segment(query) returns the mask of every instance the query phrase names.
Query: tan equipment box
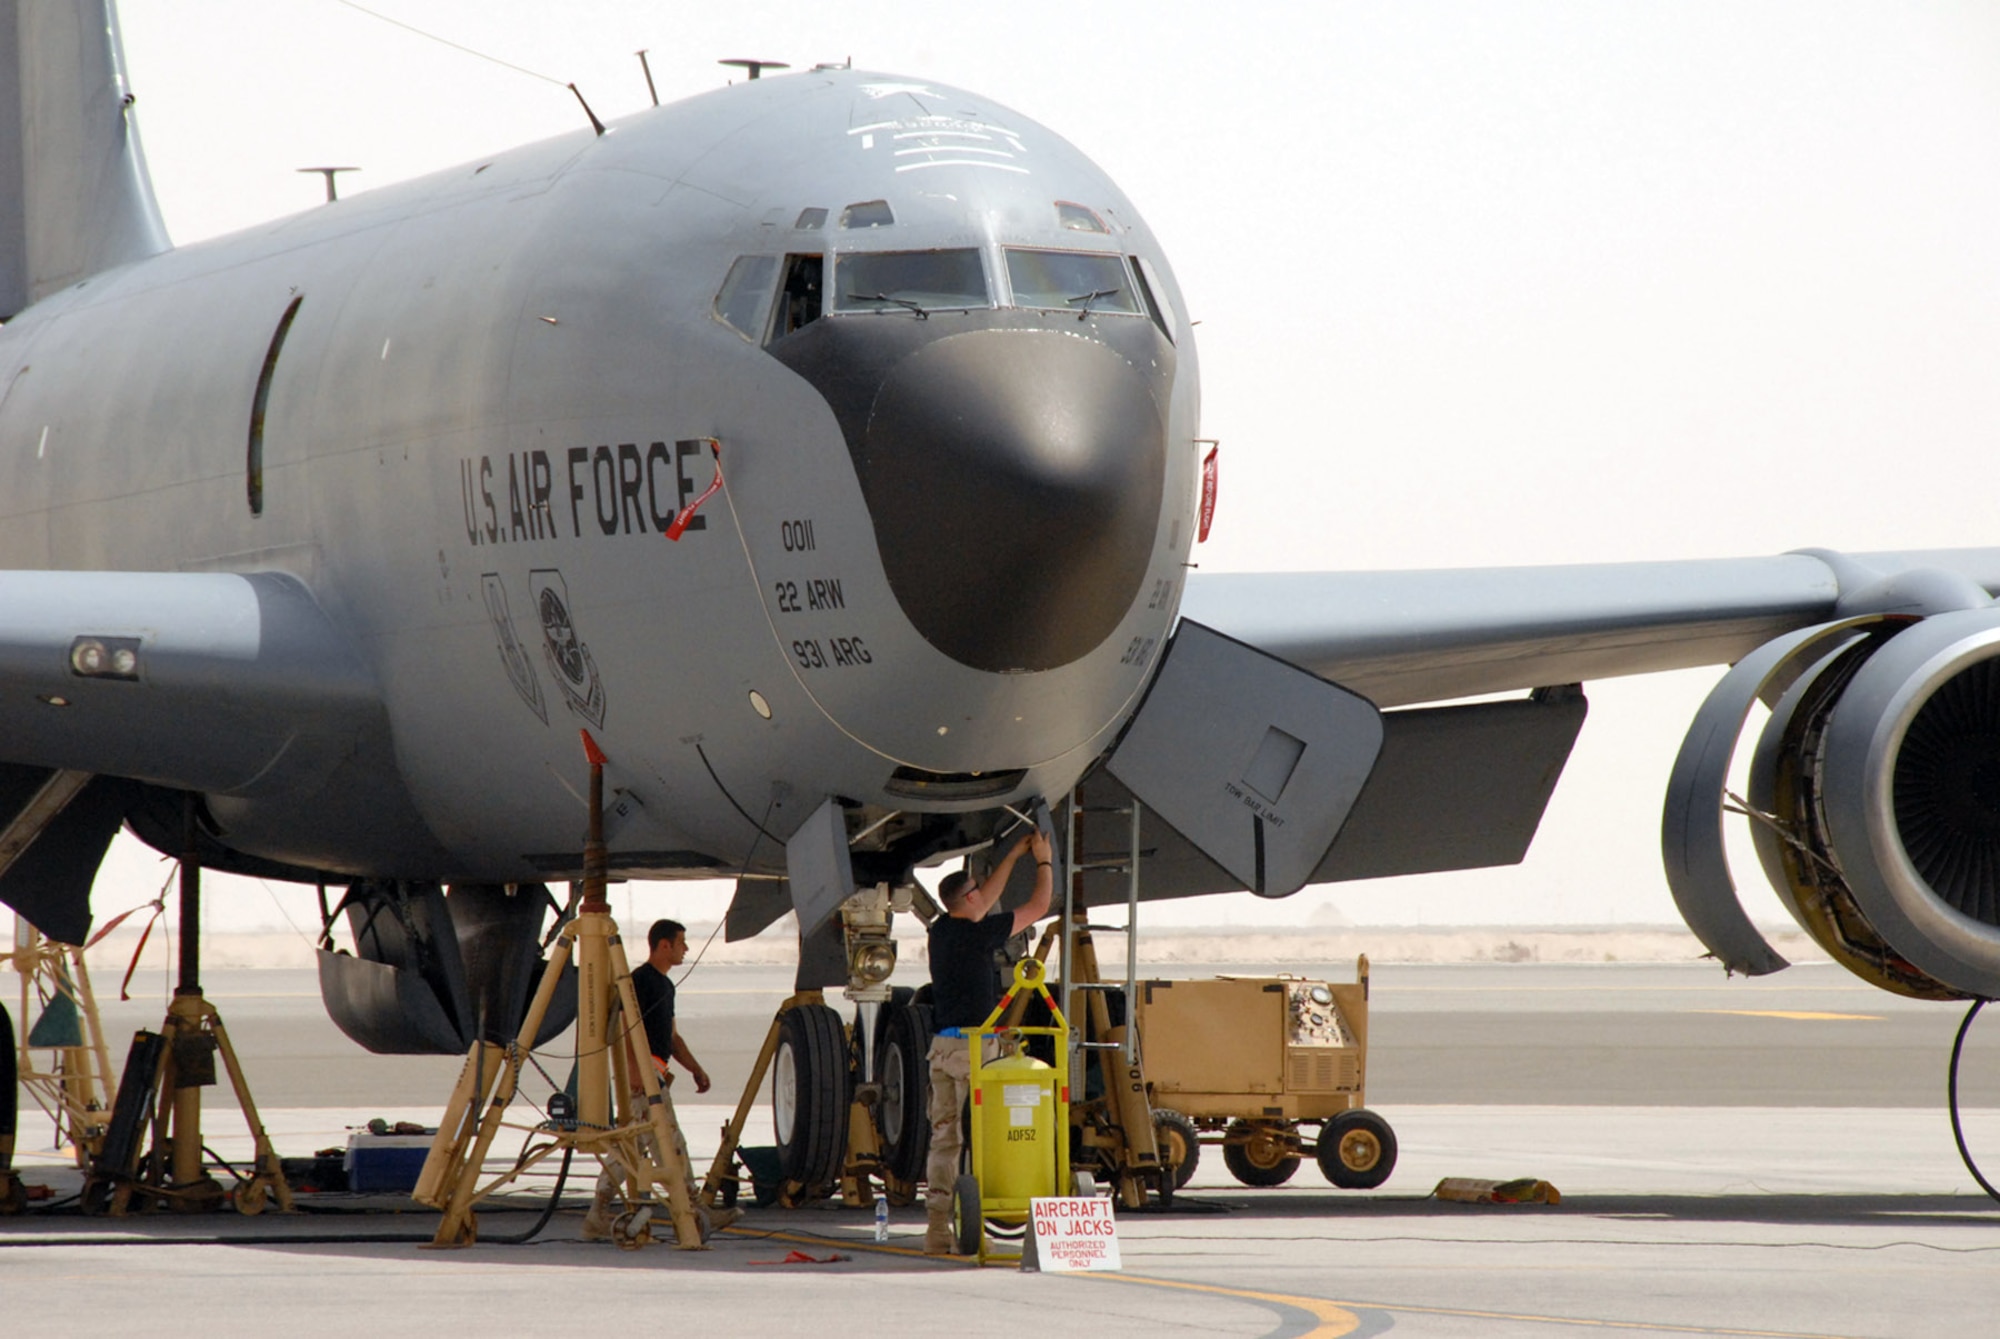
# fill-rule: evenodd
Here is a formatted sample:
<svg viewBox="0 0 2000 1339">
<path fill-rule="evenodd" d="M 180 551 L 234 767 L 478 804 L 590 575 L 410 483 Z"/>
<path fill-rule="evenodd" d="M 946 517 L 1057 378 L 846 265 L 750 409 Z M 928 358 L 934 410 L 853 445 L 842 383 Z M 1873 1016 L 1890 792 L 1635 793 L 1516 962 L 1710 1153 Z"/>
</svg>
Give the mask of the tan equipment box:
<svg viewBox="0 0 2000 1339">
<path fill-rule="evenodd" d="M 1341 985 L 1288 978 L 1223 977 L 1209 980 L 1155 980 L 1140 982 L 1138 1016 L 1146 1071 L 1157 1105 L 1168 1106 L 1194 1119 L 1245 1117 L 1318 1120 L 1365 1105 L 1366 1013 L 1365 984 Z"/>
<path fill-rule="evenodd" d="M 1365 1108 L 1369 967 L 1362 957 L 1352 984 L 1283 976 L 1139 981 L 1135 1012 L 1150 1100 L 1170 1130 L 1183 1117 L 1187 1135 L 1205 1145 L 1221 1145 L 1230 1172 L 1247 1185 L 1281 1185 L 1305 1156 L 1316 1156 L 1329 1181 L 1346 1188 L 1371 1188 L 1387 1177 L 1395 1162 L 1395 1137 L 1385 1121 Z M 1301 1123 L 1319 1126 L 1314 1138 L 1301 1130 Z M 1182 1164 L 1191 1173 L 1193 1157 Z"/>
</svg>

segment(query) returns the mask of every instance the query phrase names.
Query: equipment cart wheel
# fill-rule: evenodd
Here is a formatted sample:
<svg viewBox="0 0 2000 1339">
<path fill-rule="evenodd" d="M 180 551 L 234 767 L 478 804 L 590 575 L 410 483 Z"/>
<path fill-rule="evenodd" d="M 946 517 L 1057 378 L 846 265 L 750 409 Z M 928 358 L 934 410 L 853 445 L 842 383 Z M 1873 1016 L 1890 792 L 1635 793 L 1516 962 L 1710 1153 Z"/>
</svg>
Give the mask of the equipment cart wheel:
<svg viewBox="0 0 2000 1339">
<path fill-rule="evenodd" d="M 881 1086 L 881 1100 L 876 1112 L 885 1166 L 900 1181 L 915 1183 L 924 1177 L 929 1148 L 928 1093 L 928 1049 L 931 1035 L 929 1006 L 891 1003 L 884 1006 L 875 1056 L 875 1073 Z"/>
<path fill-rule="evenodd" d="M 1317 1148 L 1317 1160 L 1323 1173 L 1332 1184 L 1342 1189 L 1371 1189 L 1382 1184 L 1392 1172 L 1397 1159 L 1397 1140 L 1388 1122 L 1368 1109 L 1354 1109 L 1337 1115 L 1323 1124 Z"/>
<path fill-rule="evenodd" d="M 1242 1184 L 1255 1187 L 1274 1187 L 1285 1183 L 1294 1175 L 1301 1161 L 1295 1140 L 1282 1124 L 1232 1120 L 1225 1133 L 1224 1160 L 1228 1169 Z"/>
<path fill-rule="evenodd" d="M 1155 1108 L 1154 1117 L 1156 1142 L 1162 1163 L 1172 1170 L 1173 1189 L 1183 1188 L 1192 1177 L 1199 1163 L 1200 1151 L 1197 1128 L 1192 1120 L 1180 1112 L 1167 1108 Z"/>
<path fill-rule="evenodd" d="M 983 1243 L 984 1226 L 982 1221 L 979 1185 L 977 1179 L 968 1173 L 958 1177 L 954 1184 L 952 1206 L 952 1226 L 955 1250 L 958 1255 L 974 1256 L 979 1254 Z"/>
<path fill-rule="evenodd" d="M 779 1043 L 772 1062 L 772 1102 L 781 1176 L 809 1188 L 825 1187 L 838 1179 L 844 1163 L 850 1102 L 850 1077 L 845 1034 L 838 1012 L 824 1005 L 802 1005 L 786 1011 L 781 1019 Z"/>
</svg>

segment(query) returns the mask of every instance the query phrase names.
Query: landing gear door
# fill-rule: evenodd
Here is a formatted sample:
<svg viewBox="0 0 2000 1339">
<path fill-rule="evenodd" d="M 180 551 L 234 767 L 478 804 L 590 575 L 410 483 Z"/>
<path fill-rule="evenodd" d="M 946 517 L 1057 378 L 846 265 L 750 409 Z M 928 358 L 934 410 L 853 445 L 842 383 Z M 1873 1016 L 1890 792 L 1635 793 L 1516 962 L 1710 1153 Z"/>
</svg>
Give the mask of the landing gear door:
<svg viewBox="0 0 2000 1339">
<path fill-rule="evenodd" d="M 855 890 L 842 806 L 830 797 L 809 817 L 787 841 L 787 879 L 802 936 L 819 928 Z"/>
<path fill-rule="evenodd" d="M 1147 698 L 1106 762 L 1107 771 L 1213 860 L 1259 895 L 1281 897 L 1302 888 L 1337 836 L 1378 756 L 1384 735 L 1380 713 L 1369 700 L 1200 624 L 1183 620 L 1171 641 Z"/>
</svg>

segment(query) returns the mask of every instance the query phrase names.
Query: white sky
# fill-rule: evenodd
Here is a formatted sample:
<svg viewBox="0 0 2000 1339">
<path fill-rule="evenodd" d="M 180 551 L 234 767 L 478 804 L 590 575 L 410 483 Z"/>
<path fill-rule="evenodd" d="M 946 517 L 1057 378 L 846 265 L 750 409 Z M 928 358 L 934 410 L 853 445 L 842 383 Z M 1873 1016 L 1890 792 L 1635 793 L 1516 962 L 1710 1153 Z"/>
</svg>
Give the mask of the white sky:
<svg viewBox="0 0 2000 1339">
<path fill-rule="evenodd" d="M 1466 566 L 1995 543 L 1992 449 L 2000 404 L 2000 9 L 1978 3 L 1387 4 L 1019 2 L 1010 5 L 529 3 L 524 0 L 369 0 L 369 7 L 581 88 L 607 120 L 647 103 L 634 49 L 649 46 L 663 99 L 716 86 L 723 55 L 838 62 L 952 83 L 991 97 L 1071 138 L 1122 183 L 1161 238 L 1200 325 L 1207 435 L 1222 438 L 1220 513 L 1200 563 L 1210 570 Z M 316 204 L 321 186 L 297 166 L 359 163 L 350 193 L 581 125 L 568 91 L 432 43 L 331 0 L 125 0 L 126 51 L 158 194 L 176 240 L 194 240 Z M 1153 924 L 1292 921 L 1340 914 L 1362 923 L 1671 921 L 1656 845 L 1660 796 L 1680 736 L 1713 672 L 1598 685 L 1585 734 L 1527 863 L 1518 869 L 1317 889 L 1273 905 L 1243 895 L 1148 911 Z M 161 876 L 148 855 L 114 864 L 97 894 L 100 917 L 151 895 Z M 279 922 L 269 895 L 214 896 L 212 928 Z M 673 887 L 657 900 L 697 919 L 720 911 L 724 897 Z M 1783 919 L 1749 862 L 1753 914 Z"/>
</svg>

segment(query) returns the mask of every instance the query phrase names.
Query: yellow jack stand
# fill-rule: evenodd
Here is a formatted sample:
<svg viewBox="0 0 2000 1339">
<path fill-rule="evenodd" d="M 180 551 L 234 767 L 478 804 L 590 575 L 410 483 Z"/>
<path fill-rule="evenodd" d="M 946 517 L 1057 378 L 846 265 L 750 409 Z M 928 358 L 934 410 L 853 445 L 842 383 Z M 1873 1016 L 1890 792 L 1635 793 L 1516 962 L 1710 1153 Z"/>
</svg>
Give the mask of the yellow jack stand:
<svg viewBox="0 0 2000 1339">
<path fill-rule="evenodd" d="M 590 769 L 589 835 L 584 850 L 583 894 L 577 917 L 564 927 L 514 1042 L 504 1047 L 482 1040 L 474 1043 L 449 1102 L 412 1197 L 444 1212 L 432 1247 L 467 1246 L 477 1241 L 476 1204 L 552 1154 L 572 1150 L 596 1158 L 623 1183 L 627 1209 L 612 1222 L 615 1242 L 632 1249 L 650 1240 L 651 1207 L 663 1192 L 679 1250 L 706 1249 L 696 1204 L 689 1192 L 690 1173 L 670 1099 L 651 1063 L 633 1063 L 630 1037 L 636 1034 L 643 1049 L 640 1013 L 620 935 L 605 897 L 606 861 L 602 827 L 603 755 L 586 730 L 581 734 Z M 534 1142 L 504 1171 L 482 1185 L 487 1155 L 518 1089 L 519 1075 L 573 951 L 578 965 L 575 1119 L 520 1126 Z"/>
<path fill-rule="evenodd" d="M 16 917 L 15 949 L 0 956 L 21 978 L 20 1001 L 21 1027 L 17 1072 L 19 1083 L 52 1120 L 57 1147 L 71 1146 L 79 1168 L 86 1167 L 99 1150 L 115 1085 L 83 949 L 49 939 L 23 917 Z M 48 1069 L 37 1066 L 35 1052 L 51 1052 Z"/>
<path fill-rule="evenodd" d="M 215 1084 L 215 1057 L 219 1052 L 254 1142 L 253 1173 L 236 1188 L 233 1205 L 244 1215 L 260 1214 L 274 1194 L 282 1211 L 293 1212 L 293 1198 L 278 1157 L 263 1125 L 217 1009 L 203 998 L 199 976 L 200 865 L 194 851 L 193 796 L 186 803 L 186 846 L 180 869 L 181 934 L 178 984 L 159 1035 L 138 1034 L 140 1042 L 159 1041 L 158 1059 L 141 1095 L 122 1093 L 117 1110 L 138 1112 L 138 1102 L 146 1103 L 140 1118 L 152 1128 L 152 1148 L 141 1158 L 135 1130 L 128 1139 L 108 1131 L 104 1142 L 131 1150 L 118 1166 L 100 1157 L 87 1176 L 82 1198 L 86 1209 L 103 1208 L 117 1216 L 151 1204 L 194 1213 L 219 1208 L 227 1198 L 223 1187 L 206 1173 L 201 1125 L 201 1089 Z"/>
<path fill-rule="evenodd" d="M 738 1179 L 729 1167 L 740 1144 L 741 1133 L 777 1051 L 783 1019 L 786 1012 L 803 1004 L 818 1004 L 824 998 L 819 990 L 796 993 L 782 1003 L 774 1017 L 731 1119 L 724 1127 L 721 1144 L 700 1189 L 699 1200 L 704 1207 L 713 1208 L 724 1184 Z"/>
</svg>

